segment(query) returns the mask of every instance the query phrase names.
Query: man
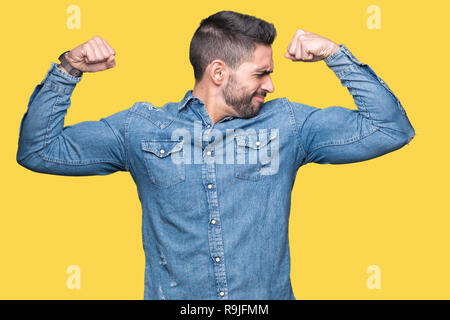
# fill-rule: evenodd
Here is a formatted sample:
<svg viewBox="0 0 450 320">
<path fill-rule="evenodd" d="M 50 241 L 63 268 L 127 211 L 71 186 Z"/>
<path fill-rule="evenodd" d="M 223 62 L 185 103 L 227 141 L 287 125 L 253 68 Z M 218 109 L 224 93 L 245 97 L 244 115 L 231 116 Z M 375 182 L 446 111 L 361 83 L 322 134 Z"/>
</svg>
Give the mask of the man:
<svg viewBox="0 0 450 320">
<path fill-rule="evenodd" d="M 291 286 L 288 226 L 292 189 L 298 168 L 310 162 L 339 164 L 367 160 L 401 148 L 413 138 L 415 133 L 400 102 L 383 80 L 366 64 L 359 62 L 346 47 L 311 32 L 297 30 L 284 56 L 293 61 L 313 62 L 323 60 L 353 95 L 358 111 L 341 107 L 316 108 L 282 98 L 264 102 L 265 95 L 274 91 L 270 75 L 273 71 L 272 44 L 277 33 L 273 25 L 251 16 L 223 10 L 203 20 L 193 36 L 190 47 L 190 57 L 196 81 L 194 89 L 188 91 L 180 102 L 166 104 L 159 109 L 148 102 L 136 102 L 132 107 L 97 121 L 89 121 L 62 127 L 73 89 L 83 76 L 76 77 L 76 71 L 95 72 L 115 67 L 115 52 L 103 38 L 95 37 L 61 57 L 62 65 L 53 63 L 44 80 L 34 89 L 21 124 L 17 160 L 22 166 L 37 172 L 62 175 L 104 175 L 119 171 L 129 171 L 136 183 L 143 213 L 143 245 L 146 257 L 144 299 L 295 299 Z"/>
</svg>

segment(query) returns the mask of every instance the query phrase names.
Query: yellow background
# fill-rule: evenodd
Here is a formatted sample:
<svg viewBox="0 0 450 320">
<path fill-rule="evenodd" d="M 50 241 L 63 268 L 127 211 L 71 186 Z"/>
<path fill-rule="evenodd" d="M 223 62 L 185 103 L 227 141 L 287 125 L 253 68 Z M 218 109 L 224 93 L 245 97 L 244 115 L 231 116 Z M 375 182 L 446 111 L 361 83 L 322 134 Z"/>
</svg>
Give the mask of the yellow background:
<svg viewBox="0 0 450 320">
<path fill-rule="evenodd" d="M 141 237 L 141 209 L 135 185 L 129 173 L 119 172 L 108 176 L 67 177 L 34 173 L 18 165 L 15 161 L 20 123 L 32 91 L 61 52 L 71 49 L 97 35 L 106 39 L 116 51 L 117 67 L 103 72 L 85 74 L 75 90 L 65 124 L 69 125 L 88 120 L 96 120 L 130 107 L 136 101 L 150 101 L 160 106 L 166 102 L 181 100 L 187 90 L 193 88 L 194 78 L 188 55 L 189 42 L 202 19 L 220 10 L 232 10 L 257 16 L 275 24 L 278 34 L 273 46 L 275 92 L 267 98 L 287 97 L 294 101 L 320 107 L 335 105 L 356 108 L 351 96 L 324 62 L 309 63 L 293 62 L 282 57 L 295 31 L 300 28 L 322 35 L 338 43 L 344 43 L 359 60 L 368 64 L 385 80 L 401 101 L 416 131 L 416 137 L 402 149 L 370 161 L 344 165 L 326 165 L 310 164 L 299 169 L 294 189 L 290 222 L 291 274 L 296 299 L 450 299 L 450 292 L 448 163 L 449 82 L 448 49 L 448 1 L 389 1 L 385 0 L 305 1 L 79 1 L 9 1 L 2 5 L 0 16 L 1 42 L 2 158 L 0 237 L 0 299 L 142 299 L 144 287 L 144 256 Z M 66 285 L 68 265 L 78 265 L 81 269 L 81 290 L 69 290 Z M 81 8 L 81 29 L 68 30 L 66 8 L 73 3 Z M 381 30 L 369 30 L 366 25 L 369 5 L 378 5 L 381 10 Z M 381 271 L 381 289 L 367 289 L 368 265 L 378 265 Z"/>
</svg>

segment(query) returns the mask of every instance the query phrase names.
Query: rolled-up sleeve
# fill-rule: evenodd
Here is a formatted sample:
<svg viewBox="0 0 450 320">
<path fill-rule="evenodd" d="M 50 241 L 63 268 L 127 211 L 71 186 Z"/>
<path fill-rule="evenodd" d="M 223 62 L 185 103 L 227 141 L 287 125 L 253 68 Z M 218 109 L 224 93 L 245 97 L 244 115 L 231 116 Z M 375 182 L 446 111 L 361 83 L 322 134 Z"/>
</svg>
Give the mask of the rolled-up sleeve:
<svg viewBox="0 0 450 320">
<path fill-rule="evenodd" d="M 59 69 L 57 63 L 52 63 L 44 79 L 35 87 L 20 125 L 18 148 L 16 159 L 19 164 L 26 168 L 36 172 L 60 175 L 82 176 L 89 175 L 104 175 L 119 171 L 128 171 L 125 132 L 129 109 L 114 114 L 96 121 L 86 121 L 64 127 L 64 120 L 71 103 L 71 96 L 76 85 L 83 77 L 74 77 Z"/>
<path fill-rule="evenodd" d="M 357 110 L 347 108 L 339 106 L 332 106 L 325 108 L 318 108 L 294 102 L 289 101 L 296 122 L 300 152 L 298 154 L 297 162 L 298 166 L 311 162 L 325 164 L 337 164 L 357 162 L 374 158 L 396 150 L 407 144 L 414 137 L 415 132 L 400 101 L 384 81 L 366 64 L 359 61 L 348 49 L 345 45 L 341 44 L 339 49 L 325 60 L 326 65 L 335 73 L 343 86 L 347 87 L 355 102 Z"/>
</svg>

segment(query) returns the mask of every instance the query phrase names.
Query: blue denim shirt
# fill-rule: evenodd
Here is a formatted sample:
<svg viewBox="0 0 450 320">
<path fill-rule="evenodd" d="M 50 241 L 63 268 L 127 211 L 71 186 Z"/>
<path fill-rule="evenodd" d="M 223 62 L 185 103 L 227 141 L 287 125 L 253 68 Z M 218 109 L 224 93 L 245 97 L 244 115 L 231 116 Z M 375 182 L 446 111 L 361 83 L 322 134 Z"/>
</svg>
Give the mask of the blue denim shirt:
<svg viewBox="0 0 450 320">
<path fill-rule="evenodd" d="M 321 109 L 281 98 L 265 102 L 257 116 L 248 119 L 227 117 L 213 124 L 203 102 L 189 90 L 181 100 L 156 107 L 151 102 L 136 102 L 129 108 L 96 121 L 87 121 L 64 127 L 64 120 L 74 88 L 81 79 L 64 73 L 53 63 L 44 79 L 35 88 L 21 123 L 17 159 L 20 165 L 36 172 L 72 176 L 105 175 L 118 171 L 128 171 L 136 183 L 142 210 L 142 237 L 146 260 L 144 299 L 294 299 L 290 278 L 290 259 L 288 228 L 292 190 L 298 168 L 310 162 L 325 164 L 340 164 L 367 160 L 399 149 L 410 141 L 415 133 L 400 102 L 384 81 L 366 64 L 359 62 L 342 43 L 340 49 L 324 60 L 353 97 L 358 110 L 335 106 Z"/>
</svg>

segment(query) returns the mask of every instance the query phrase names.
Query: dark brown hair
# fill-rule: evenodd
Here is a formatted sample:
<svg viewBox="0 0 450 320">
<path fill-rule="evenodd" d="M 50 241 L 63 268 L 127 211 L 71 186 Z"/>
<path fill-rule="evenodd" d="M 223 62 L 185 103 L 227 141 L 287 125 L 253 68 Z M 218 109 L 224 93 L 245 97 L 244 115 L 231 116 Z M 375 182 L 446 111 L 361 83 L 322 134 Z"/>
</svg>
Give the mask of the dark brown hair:
<svg viewBox="0 0 450 320">
<path fill-rule="evenodd" d="M 208 64 L 217 59 L 224 61 L 228 66 L 234 70 L 238 68 L 243 62 L 251 60 L 253 55 L 254 50 L 257 44 L 272 45 L 276 35 L 276 30 L 274 25 L 256 17 L 231 11 L 220 11 L 202 20 L 199 26 L 195 32 L 190 44 L 189 58 L 194 70 L 194 74 L 196 81 L 200 81 Z"/>
</svg>

